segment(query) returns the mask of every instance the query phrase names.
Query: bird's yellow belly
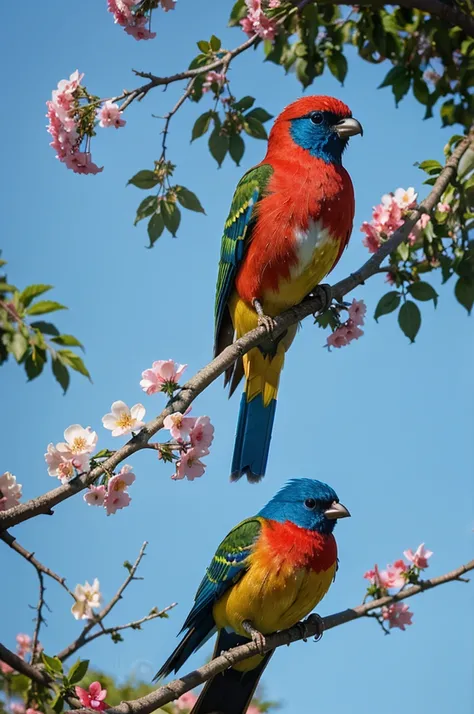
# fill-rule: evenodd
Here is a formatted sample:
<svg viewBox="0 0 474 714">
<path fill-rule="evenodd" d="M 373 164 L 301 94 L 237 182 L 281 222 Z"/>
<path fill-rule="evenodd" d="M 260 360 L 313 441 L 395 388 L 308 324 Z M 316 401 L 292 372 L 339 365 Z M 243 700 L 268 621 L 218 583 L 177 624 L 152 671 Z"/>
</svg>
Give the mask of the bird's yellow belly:
<svg viewBox="0 0 474 714">
<path fill-rule="evenodd" d="M 308 231 L 307 238 L 301 239 L 297 253 L 299 257 L 299 262 L 291 271 L 290 279 L 280 281 L 277 291 L 268 290 L 263 292 L 263 307 L 266 314 L 273 316 L 301 302 L 325 277 L 331 270 L 336 262 L 339 251 L 339 242 L 323 231 L 318 231 L 315 227 L 314 232 Z"/>
<path fill-rule="evenodd" d="M 335 572 L 335 564 L 326 571 L 318 573 L 302 568 L 292 571 L 286 568 L 282 568 L 274 572 L 258 572 L 259 568 L 251 567 L 243 577 L 214 604 L 213 615 L 218 628 L 231 628 L 239 634 L 246 636 L 246 632 L 242 628 L 242 621 L 249 620 L 258 631 L 267 634 L 290 627 L 309 614 L 325 595 L 331 585 Z"/>
</svg>

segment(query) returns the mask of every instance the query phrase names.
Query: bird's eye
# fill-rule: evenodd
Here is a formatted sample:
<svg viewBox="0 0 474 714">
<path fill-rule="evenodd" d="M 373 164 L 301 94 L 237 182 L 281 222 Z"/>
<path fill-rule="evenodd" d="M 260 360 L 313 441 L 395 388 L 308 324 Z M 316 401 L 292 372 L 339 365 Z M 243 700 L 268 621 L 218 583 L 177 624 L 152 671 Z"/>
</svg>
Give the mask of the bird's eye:
<svg viewBox="0 0 474 714">
<path fill-rule="evenodd" d="M 316 500 L 312 498 L 309 498 L 305 500 L 304 505 L 308 510 L 313 510 L 316 506 Z"/>
<path fill-rule="evenodd" d="M 310 113 L 310 119 L 313 124 L 318 125 L 322 124 L 324 119 L 322 112 L 318 111 L 317 111 Z"/>
</svg>

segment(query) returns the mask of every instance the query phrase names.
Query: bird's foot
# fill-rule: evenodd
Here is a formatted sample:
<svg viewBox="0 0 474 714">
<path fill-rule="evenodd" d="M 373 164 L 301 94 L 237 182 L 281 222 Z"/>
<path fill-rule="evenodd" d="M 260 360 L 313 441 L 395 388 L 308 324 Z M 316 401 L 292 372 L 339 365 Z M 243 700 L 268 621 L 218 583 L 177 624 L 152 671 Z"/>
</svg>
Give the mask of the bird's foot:
<svg viewBox="0 0 474 714">
<path fill-rule="evenodd" d="M 321 306 L 319 310 L 319 314 L 325 312 L 331 304 L 333 299 L 332 294 L 331 286 L 328 284 L 320 284 L 315 287 L 312 293 L 315 297 L 319 297 L 321 301 Z"/>
<path fill-rule="evenodd" d="M 258 325 L 259 327 L 263 326 L 265 328 L 266 332 L 270 334 L 273 330 L 275 325 L 273 318 L 269 316 L 264 313 L 262 305 L 258 299 L 253 299 L 252 304 L 257 313 L 258 317 Z"/>
<path fill-rule="evenodd" d="M 319 641 L 322 637 L 324 632 L 324 621 L 317 613 L 313 613 L 308 616 L 305 621 L 298 623 L 304 630 L 304 636 L 303 638 L 305 642 L 308 636 L 308 631 L 309 627 L 313 628 L 316 627 L 317 631 L 314 637 L 315 642 Z"/>
<path fill-rule="evenodd" d="M 264 635 L 254 627 L 250 620 L 244 620 L 242 623 L 242 627 L 246 633 L 250 636 L 252 640 L 257 646 L 259 654 L 263 655 L 265 650 L 266 644 L 266 640 Z"/>
</svg>

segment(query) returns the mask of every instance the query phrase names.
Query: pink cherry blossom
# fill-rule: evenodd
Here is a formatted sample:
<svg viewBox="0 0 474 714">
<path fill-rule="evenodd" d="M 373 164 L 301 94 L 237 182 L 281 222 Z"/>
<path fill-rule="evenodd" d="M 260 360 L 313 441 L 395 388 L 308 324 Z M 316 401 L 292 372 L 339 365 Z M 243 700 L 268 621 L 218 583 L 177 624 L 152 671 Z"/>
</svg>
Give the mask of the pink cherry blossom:
<svg viewBox="0 0 474 714">
<path fill-rule="evenodd" d="M 206 73 L 205 81 L 203 84 L 203 92 L 207 92 L 211 90 L 212 84 L 216 84 L 219 89 L 223 87 L 226 82 L 226 75 L 222 73 L 218 73 L 214 71 Z"/>
<path fill-rule="evenodd" d="M 361 227 L 361 231 L 365 233 L 365 237 L 362 242 L 364 246 L 368 249 L 370 253 L 374 253 L 377 251 L 381 244 L 380 236 L 375 227 L 375 226 L 365 221 Z"/>
<path fill-rule="evenodd" d="M 144 425 L 143 419 L 145 415 L 146 411 L 143 405 L 139 403 L 130 408 L 122 401 L 114 401 L 111 407 L 111 412 L 102 417 L 102 422 L 104 427 L 112 431 L 112 436 L 119 436 L 140 430 Z"/>
<path fill-rule="evenodd" d="M 411 549 L 404 551 L 405 558 L 415 566 L 420 569 L 426 569 L 428 566 L 428 560 L 433 554 L 433 552 L 425 549 L 425 544 L 423 543 L 418 546 L 418 547 L 414 554 Z"/>
<path fill-rule="evenodd" d="M 64 435 L 65 442 L 58 443 L 56 446 L 57 450 L 69 457 L 78 456 L 91 453 L 94 451 L 98 441 L 98 436 L 96 432 L 92 430 L 90 426 L 83 428 L 80 424 L 75 424 L 70 426 L 65 430 Z"/>
<path fill-rule="evenodd" d="M 22 485 L 16 482 L 16 478 L 12 473 L 7 471 L 0 475 L 0 511 L 4 511 L 19 505 L 19 502 L 22 495 Z"/>
<path fill-rule="evenodd" d="M 88 505 L 95 506 L 103 506 L 107 491 L 104 485 L 95 486 L 91 485 L 93 486 L 89 486 L 88 492 L 84 496 L 84 500 Z"/>
<path fill-rule="evenodd" d="M 174 703 L 178 711 L 189 710 L 193 707 L 197 700 L 197 696 L 193 692 L 189 691 L 180 696 Z"/>
<path fill-rule="evenodd" d="M 62 483 L 66 483 L 75 473 L 75 470 L 82 472 L 87 471 L 89 467 L 89 458 L 88 454 L 76 455 L 71 454 L 68 450 L 60 451 L 57 447 L 61 446 L 61 444 L 54 446 L 51 442 L 47 447 L 47 451 L 44 455 L 48 468 L 49 475 L 60 479 Z"/>
<path fill-rule="evenodd" d="M 398 205 L 401 209 L 406 209 L 414 205 L 418 194 L 417 194 L 412 186 L 407 189 L 399 188 L 394 192 L 394 200 Z"/>
<path fill-rule="evenodd" d="M 200 416 L 195 421 L 194 425 L 191 430 L 189 435 L 192 446 L 201 451 L 202 455 L 208 454 L 210 445 L 211 445 L 214 437 L 214 428 L 208 416 Z"/>
<path fill-rule="evenodd" d="M 31 652 L 32 646 L 32 638 L 27 634 L 21 633 L 16 634 L 17 649 L 17 654 L 23 659 L 27 653 Z"/>
<path fill-rule="evenodd" d="M 326 346 L 329 347 L 339 348 L 348 344 L 348 340 L 346 334 L 346 329 L 345 325 L 341 325 L 340 327 L 335 330 L 329 335 L 327 339 Z"/>
<path fill-rule="evenodd" d="M 163 427 L 170 430 L 171 437 L 177 440 L 186 440 L 189 436 L 191 431 L 195 424 L 196 419 L 192 417 L 187 417 L 180 412 L 176 412 L 164 418 Z M 188 409 L 185 414 L 189 413 L 190 409 Z"/>
<path fill-rule="evenodd" d="M 33 708 L 27 708 L 25 714 L 42 714 L 39 712 L 40 711 Z"/>
<path fill-rule="evenodd" d="M 105 701 L 107 694 L 107 690 L 102 688 L 100 682 L 96 681 L 91 683 L 88 690 L 85 690 L 77 685 L 75 688 L 76 693 L 82 705 L 93 709 L 97 711 L 103 711 L 110 707 Z"/>
<path fill-rule="evenodd" d="M 0 660 L 0 672 L 5 675 L 6 675 L 10 674 L 15 671 L 11 666 L 4 662 Z"/>
<path fill-rule="evenodd" d="M 280 7 L 281 3 L 281 0 L 269 0 L 268 7 L 271 8 L 276 8 Z M 247 713 L 248 714 L 249 710 L 250 711 L 249 709 Z"/>
<path fill-rule="evenodd" d="M 205 465 L 201 462 L 199 457 L 203 455 L 198 449 L 192 448 L 187 451 L 188 452 L 183 453 L 180 459 L 176 463 L 176 473 L 172 476 L 173 480 L 181 480 L 186 476 L 188 480 L 192 481 L 196 478 L 202 476 L 205 470 Z"/>
<path fill-rule="evenodd" d="M 366 572 L 363 577 L 368 580 L 369 580 L 370 584 L 375 585 L 378 587 L 383 587 L 381 581 L 379 569 L 377 565 L 374 565 L 374 569 Z"/>
<path fill-rule="evenodd" d="M 354 325 L 359 326 L 364 324 L 364 319 L 366 314 L 367 308 L 363 300 L 358 301 L 354 298 L 349 308 L 349 317 Z"/>
<path fill-rule="evenodd" d="M 14 702 L 10 704 L 10 710 L 11 714 L 25 714 L 25 707 L 24 703 L 20 702 Z"/>
<path fill-rule="evenodd" d="M 445 203 L 439 202 L 436 207 L 436 211 L 442 213 L 447 213 L 451 211 L 451 208 L 449 204 Z"/>
<path fill-rule="evenodd" d="M 111 127 L 119 128 L 125 126 L 126 121 L 121 117 L 122 113 L 118 105 L 111 101 L 106 101 L 103 105 L 99 112 L 99 125 L 104 128 Z"/>
<path fill-rule="evenodd" d="M 430 221 L 430 216 L 427 214 L 423 214 L 413 228 L 408 238 L 409 243 L 412 245 L 417 239 L 422 230 L 424 230 Z"/>
<path fill-rule="evenodd" d="M 278 28 L 276 21 L 267 17 L 264 12 L 261 5 L 261 0 L 245 0 L 248 9 L 247 16 L 240 21 L 243 30 L 247 35 L 252 36 L 256 34 L 263 39 L 273 40 L 277 34 Z"/>
<path fill-rule="evenodd" d="M 133 37 L 137 40 L 144 40 L 153 39 L 156 37 L 156 33 L 151 31 L 145 26 L 147 22 L 147 17 L 137 17 L 134 25 L 129 25 L 124 28 L 125 32 Z"/>
<path fill-rule="evenodd" d="M 167 388 L 172 389 L 177 386 L 180 378 L 188 365 L 179 364 L 171 360 L 159 360 L 154 362 L 151 368 L 142 372 L 142 379 L 140 383 L 141 388 L 149 395 L 162 391 Z"/>
<path fill-rule="evenodd" d="M 409 611 L 409 605 L 402 603 L 395 603 L 382 608 L 382 616 L 384 620 L 388 620 L 390 629 L 395 628 L 399 628 L 405 632 L 406 626 L 412 625 L 412 621 L 413 613 Z"/>
<path fill-rule="evenodd" d="M 408 568 L 402 559 L 396 561 L 392 564 L 387 566 L 386 570 L 380 572 L 380 578 L 383 585 L 386 589 L 395 588 L 402 588 L 407 582 L 404 575 L 408 570 Z"/>
<path fill-rule="evenodd" d="M 83 152 L 77 151 L 65 157 L 64 162 L 68 168 L 72 169 L 75 173 L 82 174 L 96 174 L 103 171 L 103 167 L 99 167 L 94 163 L 92 161 L 90 152 Z"/>
<path fill-rule="evenodd" d="M 118 490 L 107 494 L 105 501 L 105 508 L 108 515 L 115 514 L 117 510 L 122 509 L 130 505 L 131 499 L 130 495 L 126 491 L 122 491 Z"/>
<path fill-rule="evenodd" d="M 255 705 L 250 705 L 247 710 L 246 713 L 247 714 L 261 714 L 261 710 Z"/>
</svg>

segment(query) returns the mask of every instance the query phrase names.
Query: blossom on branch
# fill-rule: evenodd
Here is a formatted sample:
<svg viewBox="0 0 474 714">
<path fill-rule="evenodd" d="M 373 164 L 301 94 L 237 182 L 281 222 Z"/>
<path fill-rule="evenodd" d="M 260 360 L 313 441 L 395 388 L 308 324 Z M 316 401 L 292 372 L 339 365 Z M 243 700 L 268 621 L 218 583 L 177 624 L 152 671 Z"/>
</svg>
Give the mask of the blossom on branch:
<svg viewBox="0 0 474 714">
<path fill-rule="evenodd" d="M 156 33 L 150 30 L 152 11 L 148 3 L 143 0 L 107 0 L 108 11 L 114 15 L 114 22 L 123 27 L 125 32 L 137 40 L 146 40 L 156 38 Z M 166 12 L 174 9 L 176 5 L 176 0 L 159 0 L 156 4 L 157 7 L 161 7 Z"/>
<path fill-rule="evenodd" d="M 264 0 L 244 0 L 248 9 L 247 16 L 240 21 L 243 30 L 250 38 L 256 34 L 262 39 L 273 40 L 277 33 L 278 28 L 275 20 L 267 17 L 262 7 Z M 278 7 L 278 5 L 268 3 L 268 7 Z"/>
<path fill-rule="evenodd" d="M 92 431 L 91 427 L 84 428 L 78 424 L 74 424 L 66 429 L 64 433 L 65 442 L 57 443 L 57 450 L 72 458 L 78 456 L 88 454 L 93 452 L 98 442 L 98 436 L 96 432 Z"/>
<path fill-rule="evenodd" d="M 110 707 L 105 701 L 107 694 L 107 690 L 102 688 L 100 682 L 96 681 L 91 683 L 88 690 L 86 690 L 78 686 L 75 687 L 76 693 L 82 705 L 97 711 L 103 711 Z"/>
<path fill-rule="evenodd" d="M 126 121 L 122 117 L 122 113 L 117 105 L 111 101 L 106 101 L 101 108 L 99 112 L 99 125 L 103 128 L 114 127 L 117 129 L 126 125 Z"/>
<path fill-rule="evenodd" d="M 390 629 L 394 628 L 398 628 L 405 632 L 406 626 L 413 625 L 412 620 L 413 614 L 409 609 L 409 605 L 402 603 L 394 603 L 386 607 L 382 608 L 382 619 L 388 621 Z"/>
<path fill-rule="evenodd" d="M 364 323 L 364 319 L 367 309 L 363 300 L 358 301 L 354 299 L 348 309 L 349 317 L 347 321 L 341 324 L 328 336 L 326 344 L 328 348 L 332 347 L 339 348 L 347 345 L 352 341 L 360 337 L 365 333 L 360 328 Z"/>
<path fill-rule="evenodd" d="M 201 416 L 196 419 L 192 428 L 189 434 L 190 441 L 192 446 L 200 450 L 203 455 L 207 455 L 209 452 L 209 447 L 211 446 L 214 436 L 214 428 L 208 416 Z"/>
<path fill-rule="evenodd" d="M 139 403 L 130 408 L 122 401 L 114 401 L 111 407 L 111 412 L 102 417 L 102 422 L 104 427 L 112 431 L 112 436 L 119 436 L 138 431 L 144 426 L 144 418 L 146 411 L 144 406 Z"/>
<path fill-rule="evenodd" d="M 22 495 L 22 485 L 16 482 L 16 478 L 12 473 L 7 471 L 0 475 L 0 511 L 4 511 L 19 505 L 19 501 Z"/>
<path fill-rule="evenodd" d="M 175 412 L 172 414 L 165 417 L 163 424 L 164 428 L 169 429 L 172 438 L 183 441 L 189 438 L 191 431 L 195 425 L 196 419 L 193 417 L 189 417 L 185 416 L 192 410 L 189 408 L 184 415 L 180 412 Z"/>
<path fill-rule="evenodd" d="M 404 551 L 404 555 L 407 560 L 420 570 L 425 569 L 429 566 L 428 560 L 433 554 L 433 552 L 425 549 L 425 544 L 423 543 L 418 546 L 418 547 L 415 553 L 410 549 Z"/>
<path fill-rule="evenodd" d="M 90 485 L 88 491 L 84 496 L 84 500 L 88 505 L 97 506 L 103 506 L 105 498 L 107 493 L 105 485 L 94 486 L 95 485 Z"/>
<path fill-rule="evenodd" d="M 87 581 L 83 586 L 78 584 L 74 591 L 74 596 L 76 600 L 75 604 L 72 606 L 71 611 L 75 619 L 92 619 L 94 616 L 93 610 L 99 607 L 102 599 L 99 581 L 96 577 L 91 586 Z"/>
<path fill-rule="evenodd" d="M 131 502 L 131 498 L 127 491 L 128 487 L 134 482 L 136 478 L 131 466 L 124 464 L 118 474 L 113 475 L 108 481 L 107 486 L 103 484 L 98 486 L 91 485 L 84 496 L 84 500 L 88 505 L 104 507 L 108 515 L 117 513 L 116 511 L 128 506 Z"/>
<path fill-rule="evenodd" d="M 162 391 L 171 396 L 178 387 L 178 383 L 180 378 L 187 367 L 187 364 L 179 364 L 171 360 L 160 360 L 153 362 L 152 367 L 142 372 L 142 379 L 140 382 L 141 389 L 149 395 Z"/>
<path fill-rule="evenodd" d="M 186 476 L 188 480 L 193 480 L 203 475 L 205 468 L 205 464 L 200 460 L 200 456 L 206 455 L 200 449 L 192 448 L 182 454 L 180 458 L 176 463 L 176 471 L 172 478 L 174 480 L 181 480 Z"/>
</svg>

